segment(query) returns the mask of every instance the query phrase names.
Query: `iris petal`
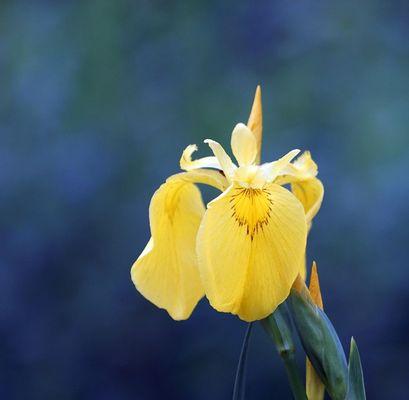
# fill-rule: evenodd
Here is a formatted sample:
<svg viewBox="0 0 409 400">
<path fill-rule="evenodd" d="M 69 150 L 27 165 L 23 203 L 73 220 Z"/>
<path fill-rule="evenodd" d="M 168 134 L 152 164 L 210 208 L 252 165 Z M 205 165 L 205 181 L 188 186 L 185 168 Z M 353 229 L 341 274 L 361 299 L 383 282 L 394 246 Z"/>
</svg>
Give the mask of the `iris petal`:
<svg viewBox="0 0 409 400">
<path fill-rule="evenodd" d="M 221 169 L 220 163 L 218 161 L 215 157 L 205 157 L 194 160 L 192 160 L 192 155 L 197 149 L 196 145 L 190 144 L 192 145 L 187 146 L 183 152 L 180 161 L 180 166 L 182 170 L 188 171 L 199 168 L 210 168 Z"/>
<path fill-rule="evenodd" d="M 324 188 L 322 183 L 316 176 L 318 172 L 317 164 L 313 160 L 309 151 L 306 151 L 291 164 L 287 165 L 276 179 L 275 182 L 280 185 L 291 184 L 292 193 L 302 202 L 306 215 L 307 222 L 310 228 L 313 219 L 319 211 L 324 195 Z"/>
<path fill-rule="evenodd" d="M 232 133 L 231 140 L 231 147 L 234 155 L 236 159 L 240 166 L 247 166 L 253 164 L 256 158 L 257 154 L 257 142 L 256 138 L 249 128 L 245 125 L 241 123 L 237 124 Z"/>
<path fill-rule="evenodd" d="M 229 185 L 227 180 L 224 175 L 220 171 L 205 169 L 194 169 L 194 170 L 177 174 L 174 175 L 168 178 L 167 182 L 176 181 L 181 181 L 208 185 L 220 190 L 220 191 L 224 191 Z"/>
<path fill-rule="evenodd" d="M 310 178 L 312 179 L 302 180 L 291 183 L 291 189 L 294 194 L 300 201 L 303 205 L 305 211 L 307 223 L 310 228 L 313 219 L 318 212 L 321 206 L 324 194 L 324 188 L 322 182 L 317 178 Z"/>
<path fill-rule="evenodd" d="M 219 143 L 215 141 L 210 139 L 206 139 L 204 142 L 208 144 L 219 162 L 227 178 L 230 179 L 234 174 L 234 173 L 237 168 L 234 164 L 231 159 L 220 144 Z"/>
<path fill-rule="evenodd" d="M 199 274 L 195 249 L 196 235 L 205 210 L 201 195 L 197 187 L 187 179 L 189 172 L 171 178 L 158 189 L 152 198 L 149 211 L 152 237 L 142 253 L 133 265 L 131 272 L 132 279 L 139 292 L 157 306 L 167 310 L 171 317 L 176 320 L 187 319 L 204 293 Z"/>
<path fill-rule="evenodd" d="M 246 322 L 261 319 L 272 313 L 279 304 L 285 300 L 296 277 L 305 252 L 307 230 L 303 206 L 287 189 L 275 184 L 270 184 L 261 189 L 255 189 L 232 186 L 227 192 L 209 204 L 197 236 L 197 251 L 200 271 L 206 294 L 211 304 L 216 310 L 236 314 Z"/>
<path fill-rule="evenodd" d="M 262 164 L 260 168 L 267 182 L 273 182 L 276 178 L 281 172 L 282 170 L 286 169 L 290 162 L 295 157 L 299 154 L 300 150 L 298 149 L 294 149 L 279 159 L 275 161 L 268 163 Z"/>
</svg>

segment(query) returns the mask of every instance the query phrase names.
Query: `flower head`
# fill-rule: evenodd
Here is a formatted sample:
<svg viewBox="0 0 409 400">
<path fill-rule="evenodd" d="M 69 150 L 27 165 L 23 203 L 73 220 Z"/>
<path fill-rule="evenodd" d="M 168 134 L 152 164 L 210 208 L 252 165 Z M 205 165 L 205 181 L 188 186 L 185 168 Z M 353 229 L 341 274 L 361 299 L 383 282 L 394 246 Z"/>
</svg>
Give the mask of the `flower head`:
<svg viewBox="0 0 409 400">
<path fill-rule="evenodd" d="M 262 134 L 261 93 L 258 87 L 248 125 L 239 122 L 234 128 L 231 137 L 231 147 L 236 164 L 219 143 L 210 139 L 203 141 L 209 145 L 213 155 L 199 159 L 193 160 L 192 155 L 197 149 L 197 145 L 189 145 L 183 152 L 179 163 L 183 172 L 172 176 L 157 190 L 152 199 L 150 209 L 151 238 L 146 247 L 132 267 L 132 280 L 139 291 L 157 306 L 166 309 L 174 319 L 187 319 L 204 293 L 212 306 L 218 311 L 236 314 L 243 320 L 250 321 L 261 319 L 273 312 L 278 305 L 285 300 L 296 277 L 303 269 L 308 228 L 321 203 L 323 191 L 316 191 L 323 186 L 316 177 L 317 167 L 307 152 L 292 163 L 300 151 L 296 148 L 274 162 L 259 164 Z M 223 192 L 205 207 L 196 183 L 211 185 Z M 292 192 L 285 188 L 283 184 L 291 184 Z"/>
</svg>

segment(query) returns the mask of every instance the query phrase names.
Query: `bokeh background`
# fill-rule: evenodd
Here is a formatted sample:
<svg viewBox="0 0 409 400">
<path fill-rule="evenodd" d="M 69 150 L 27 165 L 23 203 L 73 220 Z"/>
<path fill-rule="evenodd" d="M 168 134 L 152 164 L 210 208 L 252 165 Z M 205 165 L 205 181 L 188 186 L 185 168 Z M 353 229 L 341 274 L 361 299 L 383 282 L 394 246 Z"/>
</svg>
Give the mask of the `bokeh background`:
<svg viewBox="0 0 409 400">
<path fill-rule="evenodd" d="M 189 321 L 176 323 L 137 293 L 130 280 L 129 269 L 149 238 L 148 207 L 151 195 L 167 176 L 178 171 L 178 161 L 183 147 L 212 136 L 227 146 L 234 123 L 247 120 L 256 84 L 262 84 L 264 108 L 264 158 L 269 161 L 296 147 L 311 150 L 326 188 L 325 199 L 310 236 L 308 256 L 318 262 L 326 310 L 338 330 L 346 350 L 353 334 L 361 350 L 369 399 L 407 399 L 409 346 L 408 198 L 409 194 L 409 2 L 401 1 L 284 2 L 280 1 L 240 2 L 196 1 L 192 2 L 103 0 L 97 1 L 1 1 L 0 8 L 0 399 L 139 399 L 229 399 L 245 325 L 233 316 L 218 314 L 203 300 Z M 282 364 L 263 331 L 257 326 L 250 345 L 248 380 L 248 399 L 291 399 Z M 202 143 L 200 155 L 208 151 Z"/>
</svg>

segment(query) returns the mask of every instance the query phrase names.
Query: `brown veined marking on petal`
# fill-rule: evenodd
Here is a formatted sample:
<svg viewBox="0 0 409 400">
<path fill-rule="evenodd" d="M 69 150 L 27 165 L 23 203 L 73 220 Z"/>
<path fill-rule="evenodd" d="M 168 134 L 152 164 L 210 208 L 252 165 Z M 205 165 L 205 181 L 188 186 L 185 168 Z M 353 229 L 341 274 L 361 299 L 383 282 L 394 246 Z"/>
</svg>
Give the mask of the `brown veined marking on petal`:
<svg viewBox="0 0 409 400">
<path fill-rule="evenodd" d="M 268 224 L 271 214 L 273 203 L 269 192 L 265 189 L 243 188 L 236 188 L 229 200 L 232 212 L 231 216 L 233 217 L 240 227 L 244 227 L 247 235 L 251 237 L 251 241 L 253 241 L 256 234 L 263 230 L 263 227 Z"/>
</svg>

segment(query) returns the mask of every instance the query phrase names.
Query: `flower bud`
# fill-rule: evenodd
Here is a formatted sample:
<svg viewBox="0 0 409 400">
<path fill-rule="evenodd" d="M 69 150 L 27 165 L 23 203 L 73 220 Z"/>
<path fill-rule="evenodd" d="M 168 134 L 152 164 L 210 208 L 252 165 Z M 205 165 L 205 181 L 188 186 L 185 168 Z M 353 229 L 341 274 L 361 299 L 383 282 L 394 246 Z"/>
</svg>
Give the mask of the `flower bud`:
<svg viewBox="0 0 409 400">
<path fill-rule="evenodd" d="M 337 400 L 344 400 L 347 393 L 348 385 L 348 370 L 345 356 L 342 346 L 335 330 L 332 324 L 324 312 L 315 305 L 302 279 L 298 277 L 289 297 L 294 321 L 303 346 L 306 353 L 314 368 L 320 377 L 332 399 Z"/>
</svg>

